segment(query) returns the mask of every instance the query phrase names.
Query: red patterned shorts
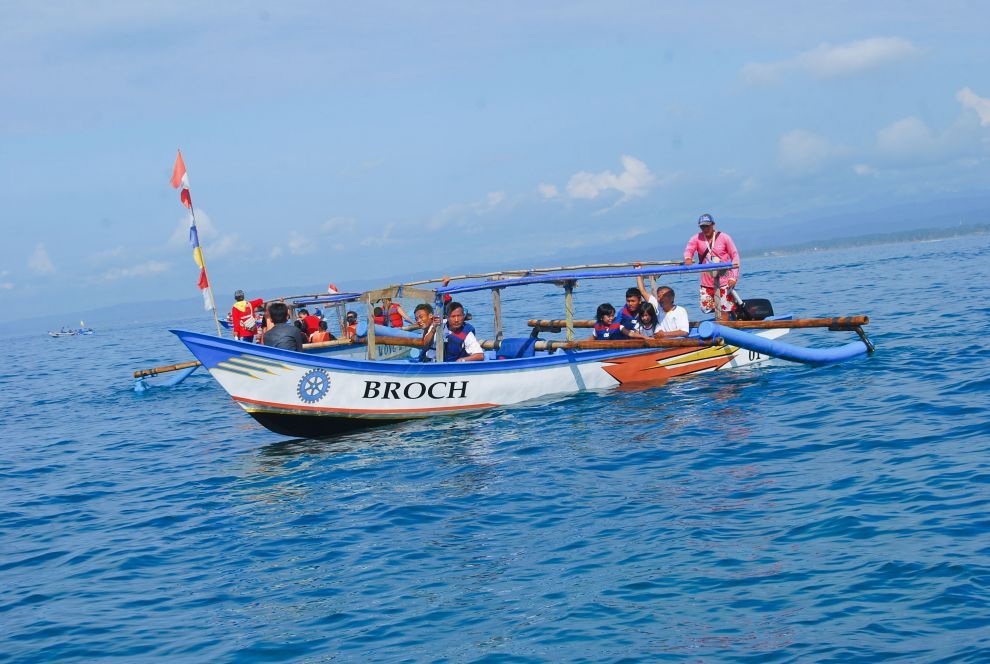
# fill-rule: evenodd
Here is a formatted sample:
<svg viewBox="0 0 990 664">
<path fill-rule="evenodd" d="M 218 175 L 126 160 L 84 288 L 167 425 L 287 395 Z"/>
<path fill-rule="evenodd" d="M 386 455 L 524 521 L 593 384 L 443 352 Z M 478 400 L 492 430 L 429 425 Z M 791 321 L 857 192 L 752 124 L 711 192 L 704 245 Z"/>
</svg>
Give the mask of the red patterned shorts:
<svg viewBox="0 0 990 664">
<path fill-rule="evenodd" d="M 714 297 L 715 293 L 714 288 L 702 286 L 700 288 L 700 308 L 705 313 L 711 313 L 715 311 Z M 723 286 L 719 288 L 720 311 L 730 313 L 736 310 L 736 304 L 729 294 L 729 290 L 727 286 Z"/>
</svg>

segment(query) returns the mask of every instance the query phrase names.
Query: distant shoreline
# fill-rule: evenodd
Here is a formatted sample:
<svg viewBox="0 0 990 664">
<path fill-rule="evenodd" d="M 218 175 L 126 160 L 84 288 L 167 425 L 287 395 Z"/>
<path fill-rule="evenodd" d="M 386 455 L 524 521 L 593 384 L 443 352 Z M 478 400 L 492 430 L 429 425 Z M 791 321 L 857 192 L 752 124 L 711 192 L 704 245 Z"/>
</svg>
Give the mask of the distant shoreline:
<svg viewBox="0 0 990 664">
<path fill-rule="evenodd" d="M 933 228 L 889 233 L 880 233 L 818 241 L 760 249 L 752 253 L 763 257 L 785 256 L 803 253 L 835 250 L 878 245 L 942 240 L 975 235 L 982 235 L 990 233 L 990 224 L 969 224 L 952 227 Z"/>
</svg>

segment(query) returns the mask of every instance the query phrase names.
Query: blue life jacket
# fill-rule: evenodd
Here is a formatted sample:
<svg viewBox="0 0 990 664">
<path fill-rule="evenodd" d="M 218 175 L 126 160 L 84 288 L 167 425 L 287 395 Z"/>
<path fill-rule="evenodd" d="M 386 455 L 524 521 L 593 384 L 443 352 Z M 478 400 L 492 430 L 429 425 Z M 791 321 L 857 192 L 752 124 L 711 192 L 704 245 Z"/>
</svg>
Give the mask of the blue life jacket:
<svg viewBox="0 0 990 664">
<path fill-rule="evenodd" d="M 469 333 L 473 333 L 476 330 L 469 324 L 465 322 L 460 331 L 455 332 L 445 327 L 445 331 L 444 362 L 455 361 L 468 355 L 464 347 L 465 341 Z"/>
<path fill-rule="evenodd" d="M 596 340 L 613 340 L 626 338 L 622 327 L 617 321 L 609 325 L 598 322 L 594 328 L 594 336 Z"/>
<path fill-rule="evenodd" d="M 615 322 L 625 329 L 632 330 L 634 329 L 638 316 L 629 311 L 628 306 L 623 306 L 623 307 L 616 317 Z"/>
</svg>

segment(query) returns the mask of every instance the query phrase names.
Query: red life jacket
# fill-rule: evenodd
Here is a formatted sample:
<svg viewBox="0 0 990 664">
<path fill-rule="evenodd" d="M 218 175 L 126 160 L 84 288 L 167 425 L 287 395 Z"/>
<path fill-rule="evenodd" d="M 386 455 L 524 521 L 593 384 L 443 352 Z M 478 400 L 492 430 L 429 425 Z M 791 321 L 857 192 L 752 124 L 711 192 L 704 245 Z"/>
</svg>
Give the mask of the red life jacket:
<svg viewBox="0 0 990 664">
<path fill-rule="evenodd" d="M 403 328 L 403 318 L 398 312 L 400 305 L 397 303 L 391 303 L 388 310 L 389 326 L 395 328 Z"/>
<path fill-rule="evenodd" d="M 385 316 L 383 315 L 377 315 L 373 317 L 374 323 L 377 325 L 385 325 Z"/>
</svg>

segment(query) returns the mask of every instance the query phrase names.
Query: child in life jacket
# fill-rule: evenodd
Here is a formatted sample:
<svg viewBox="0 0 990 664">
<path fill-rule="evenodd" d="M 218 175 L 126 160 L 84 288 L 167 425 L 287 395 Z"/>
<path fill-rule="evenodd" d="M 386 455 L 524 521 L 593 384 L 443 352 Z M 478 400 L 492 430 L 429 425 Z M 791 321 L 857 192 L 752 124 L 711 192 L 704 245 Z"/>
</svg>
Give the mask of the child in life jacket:
<svg viewBox="0 0 990 664">
<path fill-rule="evenodd" d="M 308 341 L 311 343 L 318 343 L 335 340 L 335 338 L 332 334 L 328 332 L 328 325 L 325 320 L 321 320 L 318 326 L 318 330 L 310 334 Z"/>
<path fill-rule="evenodd" d="M 621 324 L 615 321 L 616 313 L 615 309 L 610 303 L 603 303 L 597 308 L 596 317 L 596 323 L 594 329 L 593 340 L 619 340 L 627 338 L 625 331 Z"/>
</svg>

